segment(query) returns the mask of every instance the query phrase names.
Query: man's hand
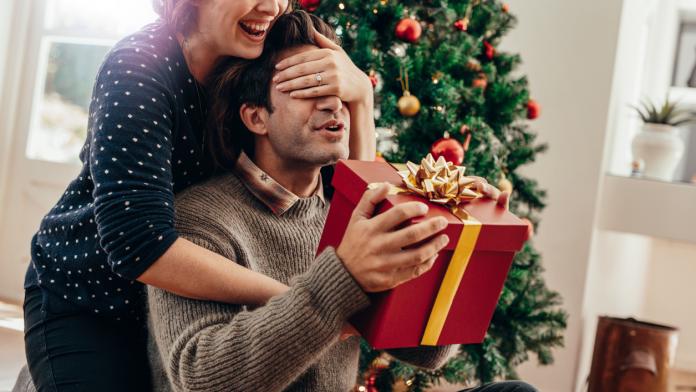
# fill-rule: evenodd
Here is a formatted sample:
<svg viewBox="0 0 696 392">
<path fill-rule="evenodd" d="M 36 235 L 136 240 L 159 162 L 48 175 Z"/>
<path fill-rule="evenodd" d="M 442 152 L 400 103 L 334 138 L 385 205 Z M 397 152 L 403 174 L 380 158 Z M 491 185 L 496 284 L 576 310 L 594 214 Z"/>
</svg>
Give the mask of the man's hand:
<svg viewBox="0 0 696 392">
<path fill-rule="evenodd" d="M 343 341 L 353 336 L 357 336 L 357 337 L 361 336 L 359 332 L 349 323 L 344 324 L 344 325 L 340 335 L 340 340 Z"/>
<path fill-rule="evenodd" d="M 390 187 L 383 185 L 375 190 L 367 190 L 354 210 L 341 244 L 337 248 L 336 253 L 351 274 L 365 292 L 378 292 L 390 289 L 398 285 L 421 275 L 431 268 L 440 250 L 446 246 L 449 240 L 446 235 L 434 236 L 447 226 L 447 220 L 442 217 L 431 218 L 403 228 L 396 229 L 409 219 L 424 215 L 429 207 L 425 203 L 411 202 L 398 205 L 382 214 L 373 217 L 375 208 L 386 196 Z M 426 242 L 414 247 L 414 245 L 429 238 Z"/>
<path fill-rule="evenodd" d="M 498 205 L 505 208 L 506 210 L 510 208 L 509 207 L 510 193 L 501 191 L 487 182 L 487 180 L 481 177 L 474 176 L 472 177 L 476 179 L 475 184 L 476 190 L 480 193 L 485 197 L 490 198 L 497 201 Z"/>
</svg>

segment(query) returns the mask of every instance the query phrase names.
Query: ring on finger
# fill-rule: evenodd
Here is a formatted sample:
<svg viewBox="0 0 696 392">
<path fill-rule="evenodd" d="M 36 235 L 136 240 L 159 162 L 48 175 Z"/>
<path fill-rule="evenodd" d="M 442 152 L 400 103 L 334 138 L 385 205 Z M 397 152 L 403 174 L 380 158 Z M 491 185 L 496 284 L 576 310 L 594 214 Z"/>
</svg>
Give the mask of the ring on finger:
<svg viewBox="0 0 696 392">
<path fill-rule="evenodd" d="M 315 75 L 315 79 L 316 81 L 318 86 L 322 85 L 323 78 L 320 72 Z"/>
</svg>

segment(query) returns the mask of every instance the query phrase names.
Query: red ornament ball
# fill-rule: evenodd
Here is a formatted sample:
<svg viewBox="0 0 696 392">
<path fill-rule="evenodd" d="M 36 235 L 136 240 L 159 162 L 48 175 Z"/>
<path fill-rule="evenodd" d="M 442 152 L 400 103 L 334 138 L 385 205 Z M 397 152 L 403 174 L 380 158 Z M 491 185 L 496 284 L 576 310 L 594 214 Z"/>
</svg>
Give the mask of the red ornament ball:
<svg viewBox="0 0 696 392">
<path fill-rule="evenodd" d="M 451 162 L 456 165 L 461 165 L 463 161 L 465 152 L 461 143 L 453 138 L 443 137 L 432 144 L 430 151 L 434 159 L 438 159 L 442 156 L 446 161 Z"/>
<path fill-rule="evenodd" d="M 463 18 L 463 19 L 458 20 L 454 23 L 454 27 L 459 30 L 462 31 L 467 31 L 469 23 L 469 21 L 467 18 Z"/>
<path fill-rule="evenodd" d="M 531 120 L 533 120 L 539 117 L 541 109 L 540 105 L 535 101 L 532 99 L 530 99 L 527 104 L 527 118 Z"/>
<path fill-rule="evenodd" d="M 422 32 L 422 28 L 419 22 L 412 18 L 405 18 L 400 20 L 396 26 L 395 31 L 396 37 L 401 40 L 412 43 L 415 43 L 420 37 Z"/>
<path fill-rule="evenodd" d="M 493 60 L 494 57 L 496 52 L 495 49 L 492 44 L 491 45 L 488 41 L 484 41 L 483 43 L 484 47 L 484 51 L 486 56 L 489 60 Z"/>
<path fill-rule="evenodd" d="M 300 7 L 308 11 L 312 12 L 316 10 L 319 7 L 321 0 L 299 0 L 299 3 Z"/>
</svg>

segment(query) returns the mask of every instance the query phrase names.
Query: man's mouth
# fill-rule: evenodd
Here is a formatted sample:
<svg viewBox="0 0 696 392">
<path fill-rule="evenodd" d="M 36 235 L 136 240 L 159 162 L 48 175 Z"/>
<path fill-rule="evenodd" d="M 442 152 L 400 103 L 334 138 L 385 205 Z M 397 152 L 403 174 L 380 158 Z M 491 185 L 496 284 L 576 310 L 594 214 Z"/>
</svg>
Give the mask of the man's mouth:
<svg viewBox="0 0 696 392">
<path fill-rule="evenodd" d="M 316 130 L 326 130 L 332 132 L 339 132 L 344 129 L 344 123 L 340 121 L 336 120 L 330 120 L 317 127 Z"/>
<path fill-rule="evenodd" d="M 270 22 L 262 22 L 240 21 L 239 24 L 242 30 L 248 34 L 253 37 L 260 38 L 264 36 L 268 30 L 269 26 L 270 26 Z"/>
</svg>

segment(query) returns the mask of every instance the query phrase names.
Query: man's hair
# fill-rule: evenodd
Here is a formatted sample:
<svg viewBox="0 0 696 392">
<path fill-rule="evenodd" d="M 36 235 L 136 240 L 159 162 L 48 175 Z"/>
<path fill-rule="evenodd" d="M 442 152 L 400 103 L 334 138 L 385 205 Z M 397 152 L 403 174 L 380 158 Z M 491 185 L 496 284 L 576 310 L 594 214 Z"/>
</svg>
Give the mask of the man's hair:
<svg viewBox="0 0 696 392">
<path fill-rule="evenodd" d="M 281 15 L 276 21 L 266 37 L 262 55 L 255 60 L 247 61 L 231 58 L 223 61 L 213 72 L 209 80 L 211 105 L 210 106 L 207 146 L 212 159 L 218 169 L 228 170 L 233 167 L 239 154 L 243 149 L 248 155 L 253 155 L 253 135 L 244 125 L 239 115 L 240 107 L 244 104 L 266 108 L 271 114 L 273 110 L 271 99 L 271 81 L 275 71 L 275 66 L 283 51 L 300 46 L 307 45 L 318 46 L 313 33 L 314 29 L 338 44 L 338 39 L 331 27 L 319 18 L 304 11 L 298 10 Z"/>
<path fill-rule="evenodd" d="M 152 0 L 153 8 L 160 18 L 166 22 L 175 33 L 182 33 L 185 37 L 196 28 L 198 13 L 198 0 Z"/>
</svg>

